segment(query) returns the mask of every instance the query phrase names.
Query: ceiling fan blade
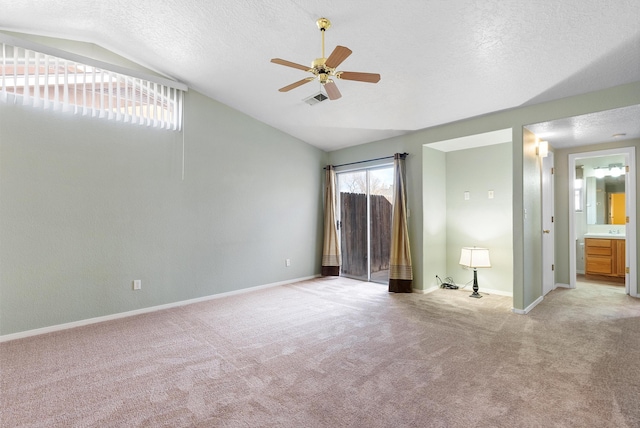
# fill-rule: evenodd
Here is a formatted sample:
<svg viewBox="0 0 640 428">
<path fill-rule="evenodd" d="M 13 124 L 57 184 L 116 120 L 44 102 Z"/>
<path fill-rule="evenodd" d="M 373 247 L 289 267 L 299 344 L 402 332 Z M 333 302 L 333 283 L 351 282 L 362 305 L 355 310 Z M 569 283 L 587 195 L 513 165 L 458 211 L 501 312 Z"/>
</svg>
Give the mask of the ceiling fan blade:
<svg viewBox="0 0 640 428">
<path fill-rule="evenodd" d="M 328 82 L 324 84 L 324 87 L 330 100 L 336 100 L 340 98 L 341 98 L 341 94 L 336 85 L 333 81 L 328 81 Z"/>
<path fill-rule="evenodd" d="M 305 71 L 310 71 L 311 69 L 310 67 L 295 63 L 278 58 L 274 58 L 270 60 L 273 63 L 298 69 Z"/>
<path fill-rule="evenodd" d="M 361 82 L 376 83 L 380 80 L 380 74 L 373 73 L 353 72 L 348 72 L 340 72 L 336 73 L 336 77 L 344 80 L 361 81 Z"/>
<path fill-rule="evenodd" d="M 311 81 L 315 79 L 315 77 L 309 77 L 296 82 L 286 86 L 279 89 L 280 92 L 286 92 L 298 87 Z"/>
<path fill-rule="evenodd" d="M 336 47 L 327 59 L 325 63 L 326 66 L 334 69 L 340 65 L 352 52 L 349 48 L 342 46 L 336 46 Z"/>
</svg>

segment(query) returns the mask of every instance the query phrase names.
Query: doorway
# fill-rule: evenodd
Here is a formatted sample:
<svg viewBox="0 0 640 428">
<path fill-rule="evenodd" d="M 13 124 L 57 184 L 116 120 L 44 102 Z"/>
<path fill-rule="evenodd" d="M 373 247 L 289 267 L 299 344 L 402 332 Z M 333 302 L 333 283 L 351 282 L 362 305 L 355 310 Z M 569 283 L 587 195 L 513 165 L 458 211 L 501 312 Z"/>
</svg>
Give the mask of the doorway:
<svg viewBox="0 0 640 428">
<path fill-rule="evenodd" d="M 624 148 L 569 154 L 569 177 L 573 196 L 569 201 L 569 221 L 570 243 L 576 243 L 570 246 L 570 288 L 576 288 L 578 279 L 583 280 L 599 281 L 605 284 L 618 282 L 624 285 L 626 294 L 638 297 L 636 282 L 637 275 L 636 264 L 636 226 L 635 205 L 636 195 L 635 182 L 635 147 Z M 620 198 L 624 199 L 624 204 L 615 201 Z M 619 216 L 621 209 L 625 215 Z"/>
<path fill-rule="evenodd" d="M 337 186 L 339 193 L 340 208 L 339 213 L 339 228 L 342 256 L 341 275 L 348 277 L 372 282 L 387 283 L 389 275 L 389 259 L 390 255 L 392 203 L 394 178 L 392 165 L 386 165 L 377 167 L 337 173 Z"/>
</svg>

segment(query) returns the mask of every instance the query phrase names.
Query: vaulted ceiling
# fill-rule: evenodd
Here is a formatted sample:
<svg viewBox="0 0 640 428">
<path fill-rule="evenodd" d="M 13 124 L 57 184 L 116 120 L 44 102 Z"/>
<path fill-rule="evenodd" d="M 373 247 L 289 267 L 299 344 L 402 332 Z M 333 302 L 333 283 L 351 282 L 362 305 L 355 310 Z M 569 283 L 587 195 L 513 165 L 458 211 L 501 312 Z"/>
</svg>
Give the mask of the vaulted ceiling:
<svg viewBox="0 0 640 428">
<path fill-rule="evenodd" d="M 533 1 L 409 0 L 405 2 L 360 0 L 278 0 L 256 1 L 218 0 L 84 0 L 3 0 L 0 15 L 0 30 L 20 32 L 90 42 L 182 82 L 216 100 L 324 150 L 333 150 L 389 137 L 490 112 L 567 97 L 640 80 L 640 2 L 636 0 L 543 0 Z M 321 55 L 321 35 L 315 23 L 319 17 L 328 17 L 333 25 L 325 34 L 327 56 L 337 44 L 348 47 L 354 52 L 340 65 L 341 70 L 381 73 L 379 84 L 337 80 L 343 98 L 310 106 L 302 100 L 320 91 L 320 83 L 312 82 L 282 94 L 277 89 L 308 76 L 304 71 L 271 63 L 270 58 L 280 58 L 306 65 Z"/>
</svg>

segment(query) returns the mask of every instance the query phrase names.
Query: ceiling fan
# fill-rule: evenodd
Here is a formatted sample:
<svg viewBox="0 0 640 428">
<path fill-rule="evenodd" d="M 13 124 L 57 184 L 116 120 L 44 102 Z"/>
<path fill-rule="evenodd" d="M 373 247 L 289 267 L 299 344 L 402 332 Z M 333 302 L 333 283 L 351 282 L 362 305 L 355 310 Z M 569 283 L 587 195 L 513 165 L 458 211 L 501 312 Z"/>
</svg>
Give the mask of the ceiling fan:
<svg viewBox="0 0 640 428">
<path fill-rule="evenodd" d="M 314 60 L 310 67 L 277 58 L 270 59 L 272 63 L 286 66 L 298 69 L 312 73 L 314 77 L 308 77 L 286 86 L 279 89 L 280 92 L 286 92 L 317 79 L 323 85 L 330 100 L 336 100 L 340 98 L 341 94 L 332 78 L 333 77 L 339 79 L 373 83 L 377 83 L 380 79 L 380 75 L 373 73 L 354 72 L 344 71 L 336 71 L 336 69 L 352 52 L 349 48 L 342 46 L 337 46 L 327 59 L 325 56 L 324 32 L 332 25 L 327 18 L 319 18 L 316 23 L 322 34 L 322 57 Z"/>
</svg>

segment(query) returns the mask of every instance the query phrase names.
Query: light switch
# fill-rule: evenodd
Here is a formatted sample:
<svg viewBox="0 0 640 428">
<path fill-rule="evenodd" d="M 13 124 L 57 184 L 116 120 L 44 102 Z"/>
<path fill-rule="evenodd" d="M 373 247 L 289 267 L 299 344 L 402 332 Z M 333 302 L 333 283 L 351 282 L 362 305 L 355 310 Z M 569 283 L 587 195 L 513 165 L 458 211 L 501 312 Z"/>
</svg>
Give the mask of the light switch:
<svg viewBox="0 0 640 428">
<path fill-rule="evenodd" d="M 493 190 L 489 190 L 488 193 L 488 197 L 489 199 L 493 199 L 494 197 L 494 192 Z"/>
</svg>

